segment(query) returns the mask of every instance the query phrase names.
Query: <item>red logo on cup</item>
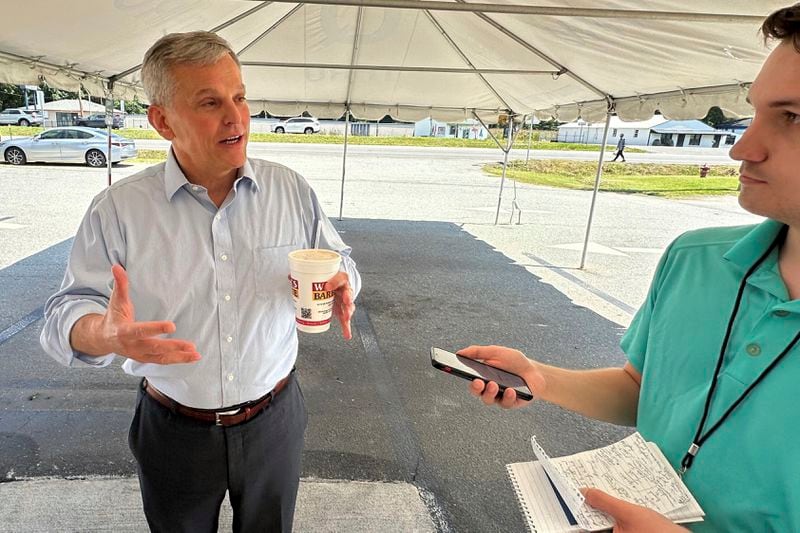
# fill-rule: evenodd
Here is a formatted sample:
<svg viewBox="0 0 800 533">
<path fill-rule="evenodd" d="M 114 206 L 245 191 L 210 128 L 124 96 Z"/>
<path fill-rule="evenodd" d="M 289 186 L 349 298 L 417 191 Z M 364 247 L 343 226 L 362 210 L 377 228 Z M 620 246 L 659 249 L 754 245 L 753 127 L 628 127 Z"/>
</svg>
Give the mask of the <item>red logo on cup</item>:
<svg viewBox="0 0 800 533">
<path fill-rule="evenodd" d="M 312 282 L 312 300 L 316 301 L 328 299 L 334 296 L 334 292 L 325 290 L 325 282 Z"/>
</svg>

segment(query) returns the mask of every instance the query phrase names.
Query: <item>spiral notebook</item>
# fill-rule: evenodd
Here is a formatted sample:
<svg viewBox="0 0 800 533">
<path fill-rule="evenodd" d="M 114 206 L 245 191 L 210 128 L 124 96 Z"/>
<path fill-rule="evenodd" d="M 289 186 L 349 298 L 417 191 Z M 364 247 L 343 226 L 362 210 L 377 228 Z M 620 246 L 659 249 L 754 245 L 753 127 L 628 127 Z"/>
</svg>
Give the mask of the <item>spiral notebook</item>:
<svg viewBox="0 0 800 533">
<path fill-rule="evenodd" d="M 530 531 L 540 533 L 595 531 L 613 528 L 613 520 L 605 514 L 592 508 L 585 503 L 579 487 L 596 487 L 616 497 L 653 509 L 677 523 L 701 522 L 705 514 L 656 444 L 645 441 L 638 432 L 618 442 L 605 447 L 568 456 L 551 459 L 532 436 L 531 441 L 536 461 L 508 464 L 506 467 Z"/>
</svg>

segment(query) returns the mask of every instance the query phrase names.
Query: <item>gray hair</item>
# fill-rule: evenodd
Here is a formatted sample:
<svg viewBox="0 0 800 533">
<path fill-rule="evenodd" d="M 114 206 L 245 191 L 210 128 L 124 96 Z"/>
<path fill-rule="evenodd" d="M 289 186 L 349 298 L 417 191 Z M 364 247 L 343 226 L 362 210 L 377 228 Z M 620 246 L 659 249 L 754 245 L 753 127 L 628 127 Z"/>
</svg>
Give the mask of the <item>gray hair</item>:
<svg viewBox="0 0 800 533">
<path fill-rule="evenodd" d="M 212 32 L 204 31 L 196 31 L 183 33 L 170 33 L 160 38 L 145 54 L 141 72 L 142 83 L 151 104 L 162 105 L 168 105 L 174 93 L 175 83 L 172 76 L 171 68 L 177 65 L 188 64 L 203 66 L 214 64 L 225 54 L 229 54 L 240 68 L 240 63 L 230 44 L 224 39 Z"/>
</svg>

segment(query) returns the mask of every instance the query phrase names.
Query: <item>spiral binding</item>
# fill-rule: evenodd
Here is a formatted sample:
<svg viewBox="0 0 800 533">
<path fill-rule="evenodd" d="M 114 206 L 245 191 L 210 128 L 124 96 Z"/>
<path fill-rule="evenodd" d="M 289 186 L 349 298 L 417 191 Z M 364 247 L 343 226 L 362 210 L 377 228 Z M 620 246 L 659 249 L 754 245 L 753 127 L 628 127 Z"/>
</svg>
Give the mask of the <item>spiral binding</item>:
<svg viewBox="0 0 800 533">
<path fill-rule="evenodd" d="M 537 533 L 537 529 L 533 521 L 533 518 L 526 504 L 521 490 L 519 486 L 519 483 L 510 465 L 506 465 L 506 468 L 510 481 L 517 496 L 517 501 L 520 509 L 525 519 L 528 530 L 531 533 Z"/>
</svg>

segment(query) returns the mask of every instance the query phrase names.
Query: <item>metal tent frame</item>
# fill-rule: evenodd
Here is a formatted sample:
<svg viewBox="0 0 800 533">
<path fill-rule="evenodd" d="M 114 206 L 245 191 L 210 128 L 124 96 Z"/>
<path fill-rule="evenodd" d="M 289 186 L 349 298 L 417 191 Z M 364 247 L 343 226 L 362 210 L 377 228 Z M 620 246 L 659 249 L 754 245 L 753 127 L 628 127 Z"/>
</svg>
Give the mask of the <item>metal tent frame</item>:
<svg viewBox="0 0 800 533">
<path fill-rule="evenodd" d="M 584 74 L 558 60 L 498 18 L 506 15 L 556 17 L 640 22 L 644 24 L 650 21 L 709 24 L 745 24 L 756 28 L 766 13 L 726 13 L 702 11 L 703 6 L 728 6 L 722 1 L 698 0 L 702 6 L 672 11 L 647 9 L 647 2 L 635 4 L 638 9 L 612 9 L 533 5 L 523 0 L 480 2 L 429 0 L 312 0 L 301 2 L 290 0 L 228 2 L 237 7 L 253 4 L 208 29 L 213 32 L 233 29 L 273 6 L 294 4 L 265 29 L 239 46 L 238 55 L 245 55 L 289 21 L 294 21 L 306 5 L 357 9 L 349 62 L 279 61 L 241 60 L 243 68 L 259 70 L 270 69 L 344 71 L 348 73 L 344 98 L 288 100 L 260 95 L 260 104 L 285 110 L 298 107 L 343 110 L 346 118 L 345 138 L 343 146 L 339 217 L 343 216 L 344 191 L 350 117 L 387 112 L 395 116 L 405 114 L 416 116 L 428 112 L 430 116 L 474 116 L 486 127 L 486 118 L 502 113 L 512 117 L 525 116 L 571 120 L 580 116 L 591 121 L 606 119 L 604 137 L 607 141 L 609 117 L 613 114 L 632 121 L 658 108 L 678 115 L 704 112 L 715 98 L 725 99 L 729 108 L 746 109 L 743 96 L 750 84 L 747 78 L 731 83 L 693 86 L 631 95 L 615 95 L 591 82 Z M 370 9 L 413 10 L 423 15 L 460 59 L 463 66 L 409 65 L 358 62 L 365 12 Z M 394 104 L 353 98 L 354 78 L 360 72 L 371 73 L 380 72 L 414 74 L 469 75 L 475 77 L 493 97 L 495 106 L 471 105 L 466 107 L 439 105 L 427 106 L 411 101 L 401 101 Z M 24 45 L 8 50 L 0 50 L 0 65 L 14 66 L 4 76 L 0 67 L 0 81 L 8 81 L 12 76 L 26 82 L 36 76 L 46 78 L 51 85 L 72 89 L 82 87 L 86 92 L 111 98 L 144 93 L 135 75 L 141 68 L 141 63 L 112 73 L 79 67 L 82 57 L 71 57 L 56 61 L 48 60 L 49 56 L 26 53 Z M 519 66 L 487 67 L 476 64 L 441 20 L 445 13 L 470 13 L 483 25 L 541 62 L 549 68 L 523 68 Z M 518 99 L 513 102 L 506 97 L 507 90 L 496 85 L 504 76 L 550 77 L 554 80 L 569 79 L 593 96 L 577 101 L 571 99 L 552 105 L 533 107 Z M 581 261 L 584 267 L 602 171 L 605 143 L 600 152 Z M 510 134 L 505 148 L 491 135 L 505 155 L 495 220 L 498 224 L 508 158 L 514 140 Z M 754 9 L 769 10 L 774 0 L 770 0 Z M 516 189 L 510 218 L 518 207 Z M 725 50 L 731 57 L 740 52 Z"/>
</svg>

